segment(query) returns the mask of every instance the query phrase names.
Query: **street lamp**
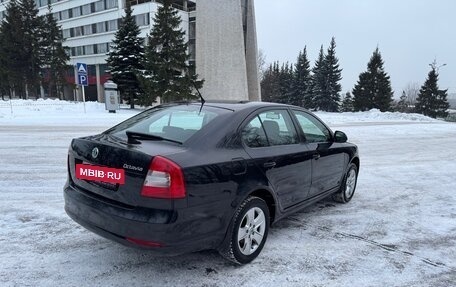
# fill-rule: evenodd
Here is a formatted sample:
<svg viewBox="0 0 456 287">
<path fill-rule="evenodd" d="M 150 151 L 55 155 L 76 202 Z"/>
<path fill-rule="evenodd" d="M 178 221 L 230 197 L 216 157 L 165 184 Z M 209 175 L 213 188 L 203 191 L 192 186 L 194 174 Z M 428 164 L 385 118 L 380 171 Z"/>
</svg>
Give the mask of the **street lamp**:
<svg viewBox="0 0 456 287">
<path fill-rule="evenodd" d="M 437 74 L 438 73 L 440 68 L 446 66 L 447 64 L 445 63 L 441 65 L 437 65 L 437 63 L 435 59 L 434 60 L 431 64 L 428 65 L 431 66 L 432 69 L 436 70 Z"/>
</svg>

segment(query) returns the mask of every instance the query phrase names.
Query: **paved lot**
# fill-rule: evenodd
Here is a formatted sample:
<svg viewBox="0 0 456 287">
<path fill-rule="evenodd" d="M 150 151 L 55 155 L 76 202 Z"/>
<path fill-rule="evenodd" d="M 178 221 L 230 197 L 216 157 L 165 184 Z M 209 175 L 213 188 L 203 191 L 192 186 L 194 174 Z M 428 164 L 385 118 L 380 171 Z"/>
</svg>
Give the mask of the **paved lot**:
<svg viewBox="0 0 456 287">
<path fill-rule="evenodd" d="M 431 286 L 456 286 L 456 125 L 441 123 L 397 124 L 362 123 L 336 126 L 347 133 L 351 141 L 359 145 L 361 154 L 361 170 L 357 192 L 352 202 L 345 205 L 336 204 L 329 200 L 321 202 L 280 222 L 272 229 L 264 250 L 260 257 L 249 265 L 240 267 L 231 265 L 212 251 L 208 251 L 168 258 L 154 257 L 146 252 L 127 248 L 99 237 L 81 228 L 67 217 L 63 209 L 62 188 L 66 178 L 66 154 L 71 138 L 98 132 L 106 127 L 0 126 L 0 286 L 7 286 Z"/>
</svg>

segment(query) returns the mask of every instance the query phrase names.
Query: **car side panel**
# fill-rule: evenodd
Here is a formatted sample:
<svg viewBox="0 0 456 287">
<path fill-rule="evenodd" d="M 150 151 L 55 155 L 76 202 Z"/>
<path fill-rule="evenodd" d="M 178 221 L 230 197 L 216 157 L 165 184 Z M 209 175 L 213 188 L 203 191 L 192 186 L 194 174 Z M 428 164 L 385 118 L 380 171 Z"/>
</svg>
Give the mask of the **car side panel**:
<svg viewBox="0 0 456 287">
<path fill-rule="evenodd" d="M 308 145 L 310 145 L 312 149 L 316 151 L 319 156 L 312 160 L 312 184 L 309 195 L 311 197 L 337 187 L 341 184 L 347 164 L 349 159 L 349 155 L 345 148 L 340 143 L 323 143 L 319 144 L 313 143 Z"/>
<path fill-rule="evenodd" d="M 307 198 L 311 182 L 311 158 L 306 145 L 298 144 L 293 145 L 265 147 L 252 149 L 247 149 L 251 158 L 250 162 L 258 167 L 267 178 L 277 196 L 280 209 L 281 211 Z M 273 163 L 276 165 L 270 166 L 267 165 Z"/>
</svg>

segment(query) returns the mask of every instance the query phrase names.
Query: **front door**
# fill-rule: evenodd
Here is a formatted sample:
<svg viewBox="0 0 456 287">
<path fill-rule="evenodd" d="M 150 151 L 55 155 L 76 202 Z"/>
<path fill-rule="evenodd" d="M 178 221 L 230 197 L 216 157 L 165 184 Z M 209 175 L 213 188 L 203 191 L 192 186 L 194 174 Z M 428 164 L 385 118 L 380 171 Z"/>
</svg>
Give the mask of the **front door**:
<svg viewBox="0 0 456 287">
<path fill-rule="evenodd" d="M 342 150 L 337 148 L 337 144 L 334 144 L 332 138 L 330 130 L 318 119 L 312 115 L 303 111 L 293 110 L 293 112 L 306 138 L 306 142 L 313 155 L 312 166 L 312 183 L 309 194 L 309 198 L 338 187 L 341 183 L 346 163 L 346 154 L 342 152 Z"/>
</svg>

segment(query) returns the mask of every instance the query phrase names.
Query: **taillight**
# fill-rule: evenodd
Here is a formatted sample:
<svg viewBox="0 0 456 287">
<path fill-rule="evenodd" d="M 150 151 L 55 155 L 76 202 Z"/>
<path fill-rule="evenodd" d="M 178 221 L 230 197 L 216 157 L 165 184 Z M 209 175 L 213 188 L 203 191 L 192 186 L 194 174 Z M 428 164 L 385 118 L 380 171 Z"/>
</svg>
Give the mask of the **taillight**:
<svg viewBox="0 0 456 287">
<path fill-rule="evenodd" d="M 141 194 L 142 196 L 149 197 L 171 199 L 185 198 L 185 189 L 183 172 L 180 166 L 168 159 L 160 156 L 155 156 L 151 164 L 144 183 Z"/>
</svg>

